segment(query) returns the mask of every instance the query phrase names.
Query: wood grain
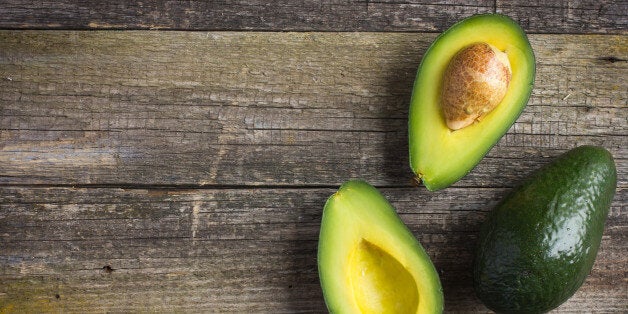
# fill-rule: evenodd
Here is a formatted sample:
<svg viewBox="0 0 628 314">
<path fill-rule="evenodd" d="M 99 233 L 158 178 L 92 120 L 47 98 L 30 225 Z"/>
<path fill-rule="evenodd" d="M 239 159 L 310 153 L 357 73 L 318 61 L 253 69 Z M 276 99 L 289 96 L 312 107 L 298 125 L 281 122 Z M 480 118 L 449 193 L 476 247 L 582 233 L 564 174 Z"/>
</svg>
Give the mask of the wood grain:
<svg viewBox="0 0 628 314">
<path fill-rule="evenodd" d="M 523 178 L 565 150 L 583 144 L 603 145 L 614 154 L 618 171 L 618 185 L 594 269 L 580 290 L 555 312 L 628 313 L 627 241 L 628 105 L 628 3 L 624 1 L 388 1 L 258 1 L 30 1 L 0 0 L 0 81 L 0 313 L 183 312 L 282 313 L 325 313 L 316 267 L 316 253 L 322 206 L 338 185 L 350 178 L 363 178 L 378 186 L 431 256 L 443 281 L 447 313 L 487 313 L 487 309 L 475 298 L 471 284 L 471 261 L 478 229 L 488 211 Z M 423 53 L 437 34 L 466 16 L 494 12 L 512 16 L 529 34 L 537 59 L 536 85 L 530 102 L 519 120 L 473 171 L 453 187 L 434 193 L 413 186 L 407 155 L 407 113 L 414 76 Z"/>
<path fill-rule="evenodd" d="M 295 1 L 285 0 L 271 2 L 258 0 L 236 1 L 142 1 L 116 2 L 91 0 L 87 1 L 55 1 L 49 2 L 33 1 L 3 0 L 0 6 L 0 28 L 23 29 L 147 29 L 204 30 L 325 31 L 398 31 L 441 32 L 464 17 L 480 13 L 502 13 L 513 17 L 530 33 L 576 33 L 625 34 L 628 29 L 628 4 L 624 1 L 577 1 L 573 0 L 553 1 L 549 4 L 544 1 L 489 1 L 485 0 L 465 1 L 431 1 L 411 0 L 407 1 L 387 0 L 330 1 L 310 0 Z"/>
<path fill-rule="evenodd" d="M 412 177 L 407 158 L 407 112 L 414 76 L 423 52 L 434 38 L 432 34 L 347 33 L 133 32 L 80 32 L 2 31 L 0 41 L 0 184 L 217 186 L 336 186 L 350 178 L 363 178 L 379 186 L 410 186 Z M 456 186 L 512 187 L 517 181 L 564 150 L 583 144 L 604 145 L 617 159 L 620 186 L 626 186 L 628 117 L 628 86 L 625 75 L 628 63 L 607 58 L 628 59 L 628 40 L 625 36 L 591 35 L 571 36 L 535 35 L 530 37 L 537 56 L 537 80 L 530 102 L 517 122 L 473 172 Z"/>
<path fill-rule="evenodd" d="M 618 1 L 593 1 L 589 0 L 579 1 L 554 1 L 550 2 L 539 0 L 518 0 L 514 1 L 504 0 L 496 0 L 496 12 L 507 15 L 514 19 L 526 30 L 535 32 L 552 33 L 608 33 L 625 34 L 628 30 L 628 2 L 622 0 Z"/>
<path fill-rule="evenodd" d="M 320 214 L 325 201 L 339 184 L 351 178 L 363 178 L 380 187 L 431 255 L 442 277 L 449 312 L 488 312 L 473 295 L 470 280 L 471 257 L 478 227 L 485 215 L 521 179 L 563 151 L 580 144 L 604 145 L 615 155 L 619 182 L 596 265 L 582 289 L 557 312 L 594 311 L 624 313 L 627 307 L 626 258 L 627 151 L 628 87 L 625 78 L 628 55 L 628 38 L 620 35 L 530 35 L 537 59 L 536 85 L 530 103 L 519 120 L 480 164 L 454 187 L 435 193 L 413 187 L 407 157 L 407 110 L 413 81 L 421 56 L 436 35 L 423 33 L 314 33 L 99 31 L 0 31 L 0 311 L 45 312 L 270 312 L 274 313 L 325 312 L 315 264 Z"/>
<path fill-rule="evenodd" d="M 126 312 L 135 310 L 165 312 L 180 311 L 251 312 L 284 313 L 325 311 L 316 268 L 316 251 L 322 207 L 334 189 L 320 188 L 193 189 L 47 188 L 3 187 L 0 191 L 0 282 L 0 311 L 17 310 L 36 312 Z M 455 188 L 435 193 L 415 188 L 383 188 L 382 192 L 398 210 L 400 216 L 426 248 L 440 273 L 444 288 L 447 312 L 488 312 L 473 295 L 470 275 L 473 250 L 479 226 L 486 214 L 508 190 L 491 188 Z M 556 312 L 590 311 L 621 312 L 625 310 L 628 286 L 625 280 L 628 217 L 623 204 L 616 201 L 611 209 L 599 253 L 593 270 L 582 288 Z"/>
</svg>

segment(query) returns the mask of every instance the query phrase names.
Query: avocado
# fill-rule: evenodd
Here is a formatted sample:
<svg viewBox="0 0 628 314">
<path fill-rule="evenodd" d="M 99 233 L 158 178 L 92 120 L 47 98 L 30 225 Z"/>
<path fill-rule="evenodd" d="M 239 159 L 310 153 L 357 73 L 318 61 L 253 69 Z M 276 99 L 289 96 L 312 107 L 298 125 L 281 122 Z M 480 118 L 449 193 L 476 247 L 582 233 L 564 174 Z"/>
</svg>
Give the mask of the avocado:
<svg viewBox="0 0 628 314">
<path fill-rule="evenodd" d="M 318 268 L 323 293 L 328 309 L 331 313 L 441 313 L 443 309 L 443 296 L 440 281 L 436 270 L 424 249 L 398 216 L 395 210 L 378 190 L 364 181 L 354 180 L 345 183 L 327 201 L 323 211 L 318 248 Z"/>
<path fill-rule="evenodd" d="M 522 112 L 531 94 L 535 76 L 535 56 L 524 31 L 510 18 L 497 14 L 484 14 L 470 17 L 459 22 L 437 37 L 425 53 L 418 70 L 413 89 L 409 111 L 409 145 L 410 165 L 417 178 L 430 190 L 438 190 L 450 186 L 471 171 L 508 130 Z"/>
<path fill-rule="evenodd" d="M 602 147 L 582 146 L 564 153 L 553 162 L 542 168 L 508 196 L 489 214 L 481 229 L 473 267 L 474 291 L 487 307 L 497 312 L 512 313 L 543 313 L 555 308 L 571 297 L 582 284 L 591 270 L 600 244 L 605 222 L 616 187 L 616 168 L 611 154 Z"/>
</svg>

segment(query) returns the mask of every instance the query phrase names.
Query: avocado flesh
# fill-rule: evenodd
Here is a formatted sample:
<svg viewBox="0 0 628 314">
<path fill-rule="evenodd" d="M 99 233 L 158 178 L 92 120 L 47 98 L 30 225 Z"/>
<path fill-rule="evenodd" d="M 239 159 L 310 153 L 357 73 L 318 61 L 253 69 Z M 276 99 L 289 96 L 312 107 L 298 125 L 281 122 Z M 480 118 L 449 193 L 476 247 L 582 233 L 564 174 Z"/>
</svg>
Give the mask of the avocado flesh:
<svg viewBox="0 0 628 314">
<path fill-rule="evenodd" d="M 535 60 L 533 51 L 524 32 L 516 23 L 506 16 L 494 14 L 472 16 L 456 24 L 439 36 L 428 49 L 423 58 L 415 80 L 409 112 L 409 143 L 410 165 L 415 174 L 429 190 L 437 190 L 445 188 L 454 183 L 471 171 L 508 130 L 524 109 L 532 90 L 535 74 Z M 506 53 L 512 72 L 512 77 L 505 95 L 498 106 L 476 123 L 455 131 L 448 129 L 441 107 L 441 96 L 443 75 L 450 61 L 458 51 L 470 45 L 479 42 L 487 43 Z"/>
<path fill-rule="evenodd" d="M 488 217 L 481 230 L 474 265 L 474 290 L 487 307 L 497 312 L 518 313 L 543 313 L 555 308 L 571 297 L 582 284 L 592 268 L 600 243 L 605 222 L 616 187 L 616 170 L 611 154 L 601 147 L 583 146 L 569 151 L 536 173 L 525 183 L 504 199 Z"/>
<path fill-rule="evenodd" d="M 318 267 L 321 284 L 326 304 L 331 313 L 441 313 L 443 308 L 443 296 L 439 277 L 428 255 L 414 236 L 400 219 L 394 209 L 378 190 L 363 181 L 353 180 L 342 185 L 339 190 L 328 199 L 323 211 L 318 249 Z"/>
</svg>

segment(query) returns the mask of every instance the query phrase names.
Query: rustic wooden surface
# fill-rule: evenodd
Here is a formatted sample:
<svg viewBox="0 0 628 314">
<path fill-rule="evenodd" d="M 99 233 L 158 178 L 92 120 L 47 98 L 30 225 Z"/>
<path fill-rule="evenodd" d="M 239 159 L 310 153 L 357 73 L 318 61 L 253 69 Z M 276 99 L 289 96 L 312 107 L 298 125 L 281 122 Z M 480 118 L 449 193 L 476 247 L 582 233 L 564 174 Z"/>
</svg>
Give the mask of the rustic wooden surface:
<svg viewBox="0 0 628 314">
<path fill-rule="evenodd" d="M 35 310 L 60 310 L 68 312 L 123 312 L 131 309 L 167 312 L 182 310 L 230 312 L 325 312 L 317 275 L 316 247 L 322 205 L 334 190 L 330 188 L 190 189 L 145 189 L 38 187 L 6 187 L 0 191 L 3 202 L 1 215 L 3 249 L 0 261 L 3 266 L 0 304 L 5 308 Z M 451 312 L 487 311 L 472 294 L 470 264 L 478 226 L 486 214 L 509 189 L 501 188 L 452 188 L 436 193 L 411 187 L 381 189 L 426 248 L 438 269 L 444 286 L 447 310 Z M 626 310 L 625 254 L 627 241 L 625 208 L 616 201 L 611 210 L 597 261 L 585 284 L 572 299 L 561 307 L 562 311 L 621 312 Z"/>
<path fill-rule="evenodd" d="M 69 32 L 1 31 L 0 50 L 6 63 L 1 68 L 3 147 L 0 156 L 1 184 L 73 184 L 231 186 L 337 186 L 349 178 L 361 177 L 379 186 L 407 186 L 411 180 L 407 157 L 407 111 L 414 75 L 423 53 L 436 34 L 341 33 L 307 33 Z M 525 172 L 565 149 L 580 144 L 606 145 L 618 159 L 626 158 L 626 62 L 611 62 L 606 59 L 628 56 L 626 36 L 589 36 L 531 35 L 531 40 L 538 58 L 537 83 L 529 106 L 511 131 L 471 175 L 459 182 L 457 186 L 512 186 Z M 619 162 L 620 174 L 626 173 L 626 165 Z M 620 175 L 620 184 L 626 184 L 626 178 Z"/>
<path fill-rule="evenodd" d="M 491 0 L 473 0 L 469 1 L 453 0 L 426 1 L 422 0 L 356 0 L 352 1 L 292 0 L 267 1 L 261 0 L 213 1 L 102 1 L 96 0 L 71 1 L 1 0 L 0 28 L 21 29 L 160 29 L 193 30 L 340 31 L 442 31 L 463 17 L 480 13 L 502 13 L 514 17 L 528 32 L 543 33 L 584 33 L 619 34 L 628 31 L 628 1 L 582 1 L 564 0 L 558 1 L 528 0 L 505 1 Z"/>
<path fill-rule="evenodd" d="M 321 211 L 327 197 L 346 179 L 363 178 L 380 188 L 430 254 L 442 277 L 447 312 L 487 312 L 473 294 L 470 275 L 471 258 L 478 227 L 489 210 L 525 176 L 569 148 L 584 144 L 604 145 L 615 155 L 618 171 L 618 186 L 595 267 L 580 291 L 555 312 L 628 312 L 627 239 L 628 108 L 626 2 L 561 2 L 550 7 L 531 1 L 461 4 L 370 1 L 359 4 L 307 2 L 300 6 L 287 1 L 270 6 L 253 1 L 224 4 L 189 1 L 178 5 L 167 1 L 116 5 L 90 1 L 78 4 L 4 1 L 0 11 L 0 41 L 0 312 L 15 312 L 325 312 L 317 275 L 316 248 Z M 439 30 L 472 13 L 498 11 L 514 16 L 527 30 L 537 58 L 537 77 L 532 97 L 522 116 L 476 169 L 452 187 L 435 193 L 413 186 L 407 158 L 407 109 L 414 76 L 422 55 Z M 102 29 L 133 29 L 157 28 L 213 31 L 65 31 L 59 29 Z M 271 32 L 297 29 L 304 32 Z"/>
</svg>

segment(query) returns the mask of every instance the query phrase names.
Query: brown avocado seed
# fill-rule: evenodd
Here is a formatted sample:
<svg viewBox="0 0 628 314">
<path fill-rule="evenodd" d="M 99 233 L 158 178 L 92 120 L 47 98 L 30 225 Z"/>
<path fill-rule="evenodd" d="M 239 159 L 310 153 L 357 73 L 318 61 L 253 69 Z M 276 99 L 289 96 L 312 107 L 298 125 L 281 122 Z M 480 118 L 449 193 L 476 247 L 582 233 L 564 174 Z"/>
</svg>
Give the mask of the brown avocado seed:
<svg viewBox="0 0 628 314">
<path fill-rule="evenodd" d="M 502 100 L 507 92 L 512 73 L 507 55 L 490 44 L 484 43 L 476 43 L 462 49 L 453 57 L 444 73 L 441 103 L 447 126 L 454 131 L 465 127 L 480 119 L 495 108 Z"/>
</svg>

